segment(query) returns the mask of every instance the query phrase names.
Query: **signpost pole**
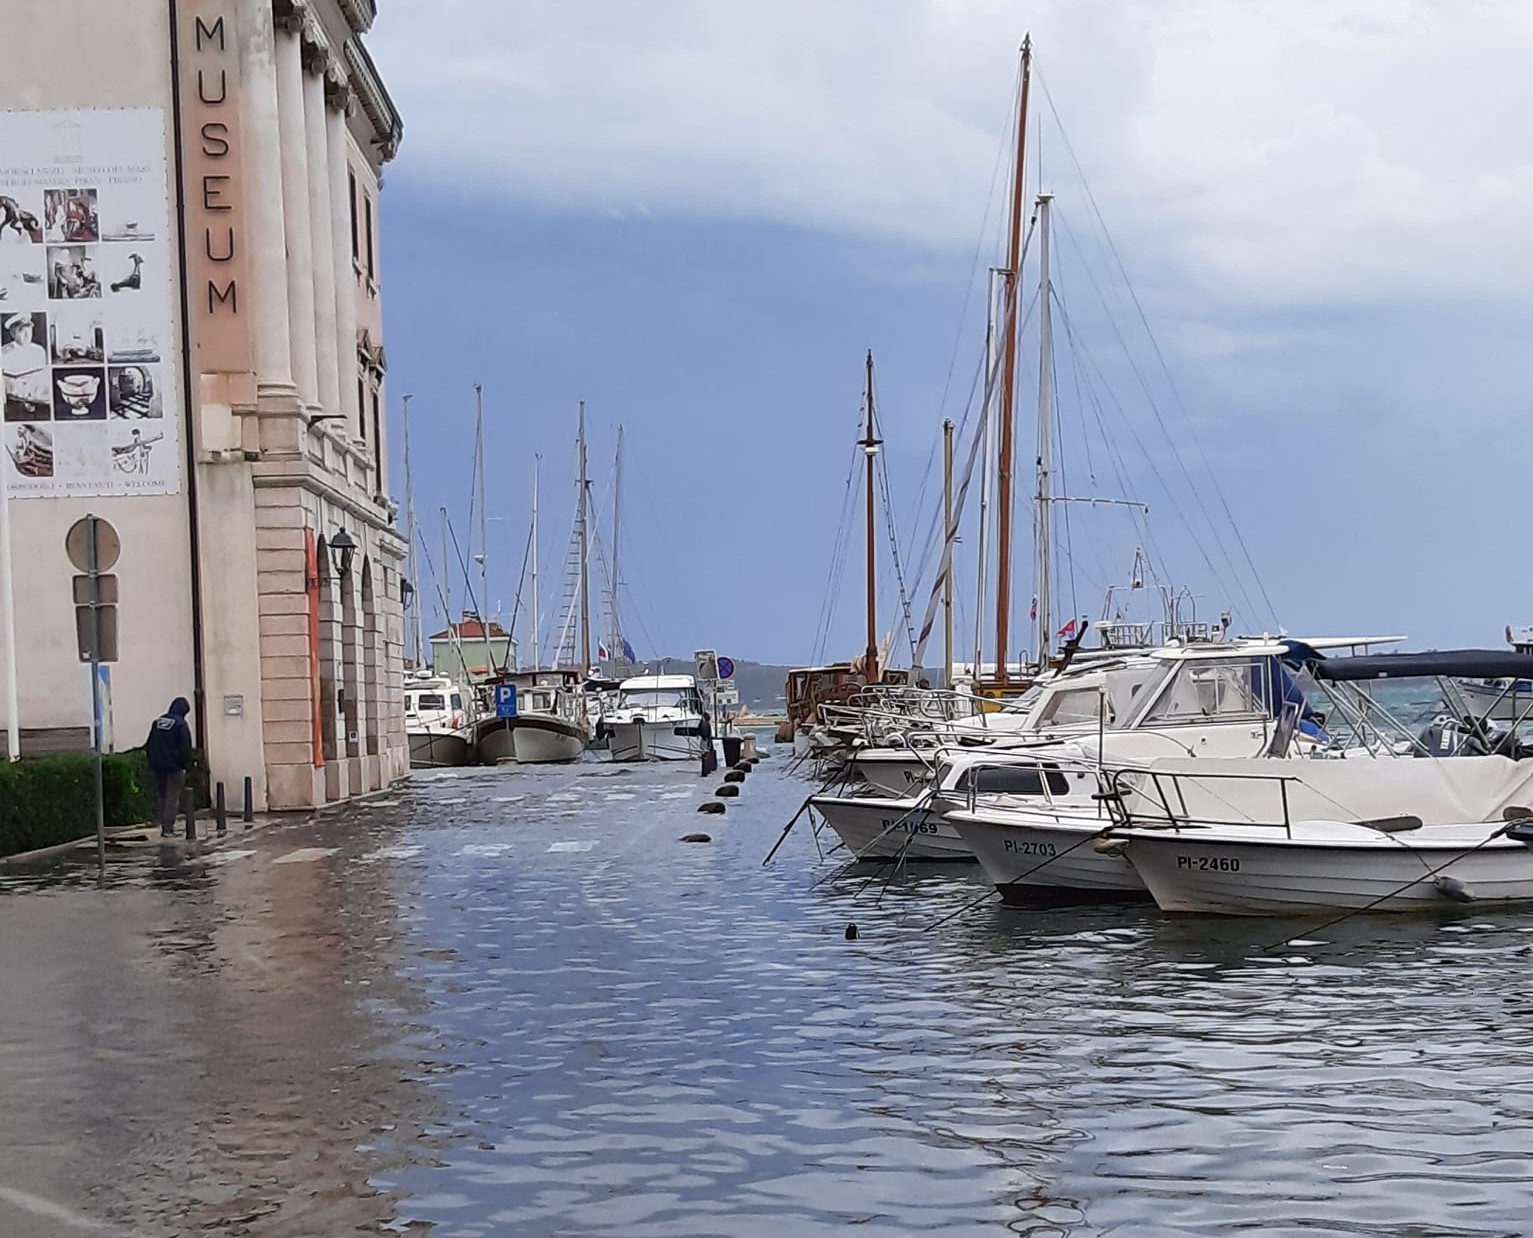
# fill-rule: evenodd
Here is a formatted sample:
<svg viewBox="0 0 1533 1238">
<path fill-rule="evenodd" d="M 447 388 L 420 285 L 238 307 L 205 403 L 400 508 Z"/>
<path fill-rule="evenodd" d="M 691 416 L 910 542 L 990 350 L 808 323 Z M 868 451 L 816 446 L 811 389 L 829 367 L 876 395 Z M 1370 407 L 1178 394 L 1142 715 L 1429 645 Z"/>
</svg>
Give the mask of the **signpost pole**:
<svg viewBox="0 0 1533 1238">
<path fill-rule="evenodd" d="M 102 755 L 102 719 L 99 674 L 100 665 L 99 630 L 99 578 L 97 548 L 97 518 L 87 513 L 86 546 L 86 573 L 89 580 L 90 594 L 88 604 L 90 615 L 89 633 L 90 675 L 92 703 L 92 741 L 94 772 L 97 856 L 100 879 L 104 880 L 105 868 L 104 797 Z"/>
<path fill-rule="evenodd" d="M 9 761 L 17 761 L 20 757 L 15 615 L 11 551 L 9 478 L 10 460 L 0 459 L 0 605 L 4 612 L 5 661 L 4 665 L 7 730 L 7 757 Z"/>
</svg>

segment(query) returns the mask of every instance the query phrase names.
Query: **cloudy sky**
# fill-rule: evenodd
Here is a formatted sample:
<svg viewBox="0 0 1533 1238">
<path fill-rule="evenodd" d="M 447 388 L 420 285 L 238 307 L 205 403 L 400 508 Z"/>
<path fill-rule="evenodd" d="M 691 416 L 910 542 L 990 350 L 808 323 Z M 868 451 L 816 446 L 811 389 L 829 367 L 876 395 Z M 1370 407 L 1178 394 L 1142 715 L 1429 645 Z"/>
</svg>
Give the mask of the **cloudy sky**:
<svg viewBox="0 0 1533 1238">
<path fill-rule="evenodd" d="M 929 469 L 942 416 L 964 419 L 982 347 L 984 268 L 998 262 L 1019 44 L 1026 27 L 1037 51 L 1028 189 L 1055 193 L 1058 488 L 1083 497 L 1134 497 L 1150 516 L 1072 504 L 1061 570 L 1064 611 L 1097 614 L 1106 583 L 1127 581 L 1137 544 L 1147 546 L 1158 578 L 1191 591 L 1204 618 L 1230 607 L 1241 629 L 1406 631 L 1419 644 L 1496 643 L 1505 622 L 1533 622 L 1524 551 L 1526 477 L 1533 459 L 1528 287 L 1533 267 L 1533 8 L 1512 0 L 1176 0 L 1010 4 L 998 0 L 532 1 L 384 5 L 369 44 L 406 120 L 406 144 L 388 173 L 381 226 L 392 402 L 411 392 L 416 507 L 435 547 L 441 506 L 467 536 L 473 382 L 485 387 L 491 606 L 510 613 L 523 563 L 534 455 L 541 456 L 543 633 L 557 622 L 572 501 L 574 406 L 588 401 L 593 475 L 607 509 L 615 426 L 626 426 L 623 526 L 625 628 L 641 656 L 713 647 L 788 662 L 861 648 L 858 548 L 845 566 L 825 641 L 825 601 L 858 421 L 864 350 L 874 350 L 891 491 L 917 624 L 930 578 L 916 580 L 936 488 Z M 1037 336 L 1024 335 L 1019 393 L 1019 487 L 1032 492 Z M 1015 612 L 1025 622 L 1031 583 L 1031 515 L 1021 506 Z M 881 628 L 899 628 L 892 562 L 881 549 Z M 972 627 L 973 567 L 960 573 L 962 631 Z"/>
</svg>

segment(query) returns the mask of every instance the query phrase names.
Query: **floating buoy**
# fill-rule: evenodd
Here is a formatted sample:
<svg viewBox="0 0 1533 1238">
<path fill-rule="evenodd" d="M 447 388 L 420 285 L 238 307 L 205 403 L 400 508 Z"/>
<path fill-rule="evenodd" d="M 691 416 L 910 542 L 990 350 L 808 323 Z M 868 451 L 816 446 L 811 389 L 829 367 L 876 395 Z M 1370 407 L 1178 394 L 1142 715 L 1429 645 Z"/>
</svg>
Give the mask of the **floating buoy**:
<svg viewBox="0 0 1533 1238">
<path fill-rule="evenodd" d="M 1463 903 L 1469 903 L 1475 901 L 1476 897 L 1471 888 L 1458 879 L 1445 875 L 1438 875 L 1434 880 L 1434 885 L 1438 892 L 1452 901 Z"/>
<path fill-rule="evenodd" d="M 858 939 L 859 935 L 858 926 L 854 923 L 848 923 L 845 929 L 844 934 L 845 940 L 854 941 Z"/>
<path fill-rule="evenodd" d="M 737 784 L 745 782 L 745 774 L 737 770 L 732 769 L 723 776 L 726 783 Z"/>
<path fill-rule="evenodd" d="M 681 841 L 687 843 L 709 843 L 712 841 L 711 836 L 705 833 L 692 833 L 682 836 Z"/>
<path fill-rule="evenodd" d="M 721 814 L 725 812 L 725 805 L 717 801 L 709 801 L 703 803 L 698 806 L 697 811 L 702 813 L 717 814 Z"/>
<path fill-rule="evenodd" d="M 739 796 L 740 792 L 739 786 L 735 784 L 726 784 L 720 786 L 716 789 L 714 794 L 721 798 L 734 798 Z"/>
</svg>

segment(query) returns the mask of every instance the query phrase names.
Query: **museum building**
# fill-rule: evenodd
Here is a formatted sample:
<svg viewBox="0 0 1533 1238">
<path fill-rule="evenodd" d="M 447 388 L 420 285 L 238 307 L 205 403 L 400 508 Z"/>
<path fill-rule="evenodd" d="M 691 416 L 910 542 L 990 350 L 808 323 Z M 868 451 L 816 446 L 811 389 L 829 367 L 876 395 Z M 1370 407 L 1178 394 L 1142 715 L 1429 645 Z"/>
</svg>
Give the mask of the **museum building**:
<svg viewBox="0 0 1533 1238">
<path fill-rule="evenodd" d="M 249 776 L 257 807 L 303 808 L 375 790 L 408 772 L 402 685 L 401 571 L 406 551 L 389 498 L 377 208 L 381 168 L 398 149 L 403 126 L 361 40 L 375 18 L 375 0 L 7 0 L 0 8 L 0 374 L 15 603 L 18 717 L 22 754 L 89 746 L 92 706 L 89 669 L 81 659 L 65 532 L 87 512 L 110 523 L 117 535 L 118 658 L 104 672 L 109 747 L 135 748 L 173 696 L 187 696 L 212 780 L 225 782 L 233 801 Z"/>
</svg>

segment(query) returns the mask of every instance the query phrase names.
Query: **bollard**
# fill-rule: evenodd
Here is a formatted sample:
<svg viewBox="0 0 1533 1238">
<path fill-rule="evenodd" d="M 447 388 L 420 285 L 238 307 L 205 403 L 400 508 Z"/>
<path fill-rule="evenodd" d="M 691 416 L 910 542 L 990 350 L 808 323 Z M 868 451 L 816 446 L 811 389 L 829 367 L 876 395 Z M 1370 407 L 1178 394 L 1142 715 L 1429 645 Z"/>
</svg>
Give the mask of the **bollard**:
<svg viewBox="0 0 1533 1238">
<path fill-rule="evenodd" d="M 223 835 L 227 833 L 227 815 L 224 783 L 220 781 L 216 784 L 215 803 L 216 834 Z"/>
<path fill-rule="evenodd" d="M 244 779 L 244 796 L 242 820 L 248 827 L 253 821 L 253 778 L 247 775 Z"/>
<path fill-rule="evenodd" d="M 195 841 L 197 837 L 196 830 L 196 814 L 195 791 L 191 784 L 183 787 L 182 796 L 182 808 L 185 818 L 185 827 L 184 836 L 187 841 Z"/>
</svg>

